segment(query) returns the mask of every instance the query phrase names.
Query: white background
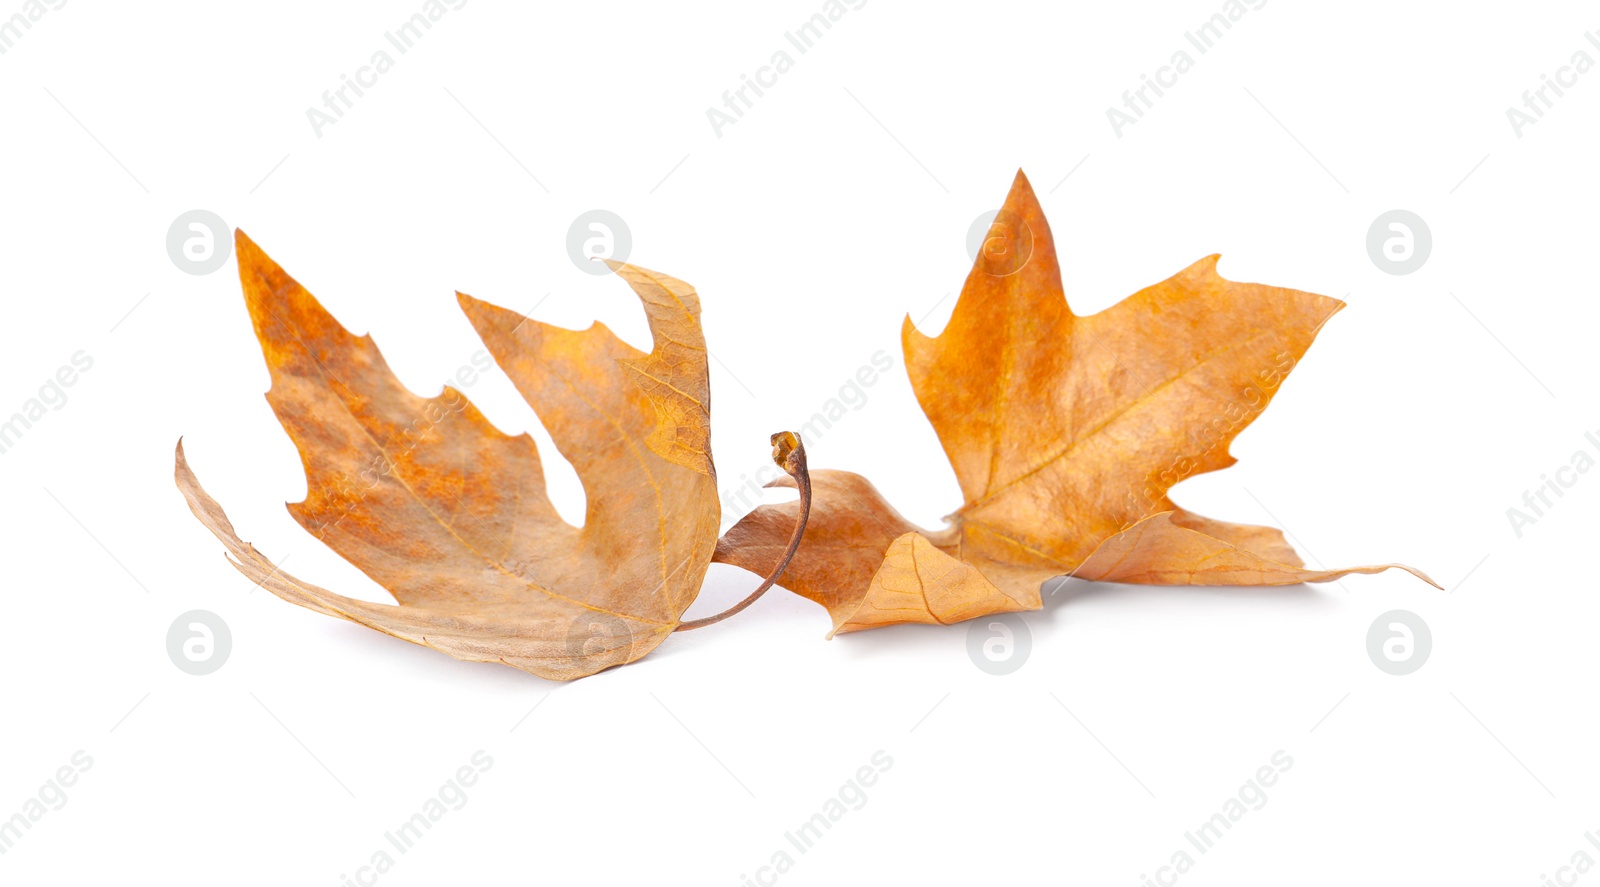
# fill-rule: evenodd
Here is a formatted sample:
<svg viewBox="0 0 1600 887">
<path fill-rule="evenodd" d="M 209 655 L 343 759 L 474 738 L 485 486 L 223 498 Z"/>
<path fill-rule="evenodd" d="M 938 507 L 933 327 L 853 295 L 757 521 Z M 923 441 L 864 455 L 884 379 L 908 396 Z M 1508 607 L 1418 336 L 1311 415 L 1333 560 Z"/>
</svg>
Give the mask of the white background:
<svg viewBox="0 0 1600 887">
<path fill-rule="evenodd" d="M 1478 13 L 1459 6 L 1398 2 L 1264 3 L 1201 57 L 1182 37 L 1223 6 L 1218 0 L 1131 4 L 920 4 L 875 0 L 849 12 L 803 57 L 783 40 L 820 2 L 505 5 L 476 0 L 450 12 L 320 138 L 305 117 L 421 3 L 70 3 L 48 12 L 0 58 L 0 278 L 5 284 L 0 415 L 16 410 L 80 349 L 95 363 L 0 461 L 6 638 L 0 646 L 0 818 L 12 815 L 80 748 L 94 765 L 0 860 L 5 884 L 96 883 L 152 871 L 166 884 L 341 884 L 479 748 L 495 765 L 378 883 L 740 883 L 785 849 L 795 864 L 777 883 L 1143 883 L 1182 848 L 1196 857 L 1187 884 L 1541 883 L 1600 830 L 1594 731 L 1594 535 L 1600 476 L 1586 475 L 1519 539 L 1505 513 L 1600 430 L 1594 386 L 1597 71 L 1588 73 L 1518 138 L 1505 111 L 1582 48 L 1600 18 L 1577 2 Z M 1012 676 L 985 675 L 967 658 L 967 628 L 901 627 L 827 640 L 823 609 L 780 590 L 729 623 L 674 637 L 639 664 L 564 686 L 495 665 L 469 664 L 280 602 L 238 575 L 172 486 L 172 446 L 182 434 L 195 469 L 246 538 L 298 576 L 348 594 L 387 601 L 382 590 L 295 525 L 281 504 L 305 495 L 297 454 L 261 396 L 269 384 L 230 263 L 211 276 L 188 275 L 166 257 L 166 229 L 182 211 L 207 208 L 250 234 L 355 332 L 371 332 L 402 380 L 430 395 L 481 347 L 451 296 L 456 289 L 571 327 L 599 319 L 647 347 L 643 312 L 621 281 L 581 273 L 566 256 L 566 229 L 579 212 L 605 207 L 631 226 L 634 261 L 697 286 L 714 363 L 714 448 L 726 490 L 766 461 L 768 433 L 801 425 L 882 348 L 895 362 L 869 399 L 809 445 L 812 465 L 862 471 L 909 517 L 931 527 L 960 503 L 957 485 L 905 379 L 897 338 L 905 314 L 938 331 L 968 269 L 967 226 L 1000 202 L 1019 166 L 1030 175 L 1053 225 L 1073 308 L 1090 314 L 1214 251 L 1226 277 L 1312 290 L 1347 300 L 1269 410 L 1233 446 L 1238 466 L 1182 484 L 1174 498 L 1204 515 L 1283 526 L 1313 565 L 1404 561 L 1431 572 L 1445 592 L 1398 573 L 1260 591 L 1069 584 L 1030 616 L 1032 657 Z M 537 436 L 562 513 L 582 515 L 582 491 L 498 370 L 466 391 L 501 429 Z M 1364 649 L 1369 623 L 1392 608 L 1412 609 L 1432 627 L 1432 657 L 1409 677 L 1379 672 Z M 213 610 L 232 626 L 232 656 L 215 675 L 185 675 L 168 660 L 164 636 L 178 613 Z M 1426 219 L 1435 247 L 1416 274 L 1386 275 L 1366 255 L 1367 226 L 1395 207 Z M 1295 765 L 1207 855 L 1183 841 L 1281 748 Z M 881 748 L 894 766 L 807 854 L 784 841 Z M 1196 65 L 1119 139 L 1105 112 L 1182 48 Z M 795 67 L 718 138 L 705 113 L 781 48 Z M 752 587 L 751 574 L 716 566 L 692 615 L 714 612 Z"/>
</svg>

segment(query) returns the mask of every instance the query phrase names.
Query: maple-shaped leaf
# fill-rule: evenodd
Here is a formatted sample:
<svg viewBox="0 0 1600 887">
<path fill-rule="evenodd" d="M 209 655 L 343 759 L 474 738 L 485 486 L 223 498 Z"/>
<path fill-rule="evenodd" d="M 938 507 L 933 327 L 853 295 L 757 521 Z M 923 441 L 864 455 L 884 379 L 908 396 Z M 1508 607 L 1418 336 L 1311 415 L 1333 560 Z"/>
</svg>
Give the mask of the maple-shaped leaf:
<svg viewBox="0 0 1600 887">
<path fill-rule="evenodd" d="M 1268 405 L 1322 326 L 1344 303 L 1321 295 L 1222 279 L 1215 254 L 1093 316 L 1075 316 L 1066 302 L 1051 231 L 1028 181 L 1020 170 L 941 335 L 928 338 L 906 317 L 901 335 L 911 385 L 955 472 L 965 501 L 941 531 L 921 530 L 896 513 L 866 479 L 848 472 L 813 470 L 814 499 L 807 534 L 781 582 L 830 610 L 836 633 L 905 622 L 948 623 L 991 613 L 1041 608 L 1040 584 L 1056 576 L 1151 584 L 1274 585 L 1324 581 L 1399 565 L 1309 570 L 1278 530 L 1211 520 L 1180 509 L 1166 494 L 1179 480 L 1234 464 L 1228 445 Z M 734 526 L 719 543 L 717 560 L 755 569 L 768 563 L 794 519 L 795 504 L 763 505 Z"/>
<path fill-rule="evenodd" d="M 267 399 L 301 454 L 309 488 L 305 500 L 288 506 L 296 521 L 395 596 L 398 606 L 350 599 L 294 578 L 238 537 L 221 508 L 200 486 L 178 445 L 175 478 L 196 516 L 223 542 L 240 572 L 284 600 L 468 660 L 499 662 L 548 678 L 566 680 L 637 660 L 662 642 L 697 595 L 714 549 L 720 512 L 709 445 L 709 385 L 698 297 L 683 281 L 620 263 L 608 263 L 644 302 L 655 350 L 642 354 L 598 322 L 581 332 L 551 326 L 458 293 L 459 303 L 497 361 L 541 419 L 561 454 L 573 464 L 588 500 L 581 529 L 561 520 L 548 499 L 538 451 L 530 435 L 502 434 L 454 387 L 428 399 L 411 393 L 396 378 L 369 337 L 351 335 L 298 283 L 239 231 L 235 248 L 245 297 L 273 381 Z"/>
</svg>

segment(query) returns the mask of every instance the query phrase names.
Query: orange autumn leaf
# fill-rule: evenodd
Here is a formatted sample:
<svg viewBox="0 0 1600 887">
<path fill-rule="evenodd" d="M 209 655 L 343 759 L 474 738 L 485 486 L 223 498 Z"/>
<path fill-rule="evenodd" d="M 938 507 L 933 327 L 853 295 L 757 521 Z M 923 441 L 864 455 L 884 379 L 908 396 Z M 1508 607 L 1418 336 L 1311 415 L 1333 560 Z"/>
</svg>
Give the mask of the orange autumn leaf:
<svg viewBox="0 0 1600 887">
<path fill-rule="evenodd" d="M 499 662 L 551 679 L 572 679 L 640 659 L 672 632 L 700 589 L 715 544 L 720 512 L 710 451 L 707 356 L 695 289 L 674 278 L 615 262 L 608 263 L 639 297 L 647 313 L 655 350 L 642 354 L 599 323 L 579 332 L 550 326 L 462 294 L 458 301 L 493 356 L 538 415 L 583 484 L 588 506 L 581 529 L 560 519 L 547 497 L 539 454 L 531 437 L 503 435 L 458 391 L 447 386 L 437 397 L 420 398 L 400 384 L 369 337 L 352 336 L 304 289 L 239 231 L 236 252 L 246 301 L 271 374 L 270 405 L 302 454 L 308 497 L 288 509 L 300 524 L 390 592 L 398 606 L 347 598 L 292 577 L 238 536 L 220 506 L 200 486 L 178 444 L 175 479 L 197 517 L 222 541 L 239 571 L 282 599 L 468 660 Z"/>
<path fill-rule="evenodd" d="M 814 500 L 806 537 L 781 581 L 829 610 L 836 633 L 907 622 L 948 623 L 997 612 L 1040 609 L 1040 584 L 1056 576 L 1150 584 L 1271 585 L 1327 581 L 1354 572 L 1377 572 L 1389 566 L 1309 570 L 1277 529 L 1216 521 L 1184 511 L 1166 495 L 1179 480 L 1234 464 L 1228 445 L 1269 404 L 1324 324 L 1344 303 L 1323 295 L 1220 278 L 1213 255 L 1097 314 L 1078 317 L 1067 305 L 1050 228 L 1027 179 L 1019 172 L 942 334 L 927 337 L 907 318 L 901 331 L 908 375 L 959 482 L 964 502 L 941 531 L 919 529 L 897 514 L 866 479 L 844 471 L 813 471 Z M 758 507 L 720 540 L 716 559 L 755 570 L 768 563 L 794 518 L 795 504 Z"/>
</svg>

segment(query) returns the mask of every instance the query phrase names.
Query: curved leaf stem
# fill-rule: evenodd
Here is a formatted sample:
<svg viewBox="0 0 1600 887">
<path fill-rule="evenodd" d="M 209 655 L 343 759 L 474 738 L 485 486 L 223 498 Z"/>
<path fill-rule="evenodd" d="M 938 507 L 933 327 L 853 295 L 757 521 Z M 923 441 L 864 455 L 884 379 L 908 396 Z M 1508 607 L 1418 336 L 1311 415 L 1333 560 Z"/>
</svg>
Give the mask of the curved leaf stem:
<svg viewBox="0 0 1600 887">
<path fill-rule="evenodd" d="M 775 584 L 787 567 L 801 542 L 811 507 L 812 491 L 803 443 L 797 433 L 784 431 L 772 435 L 773 461 L 796 481 L 799 491 L 800 515 L 782 557 L 764 581 L 749 595 L 737 604 L 721 613 L 679 624 L 674 631 L 686 631 L 714 624 L 741 612 L 761 597 Z"/>
</svg>

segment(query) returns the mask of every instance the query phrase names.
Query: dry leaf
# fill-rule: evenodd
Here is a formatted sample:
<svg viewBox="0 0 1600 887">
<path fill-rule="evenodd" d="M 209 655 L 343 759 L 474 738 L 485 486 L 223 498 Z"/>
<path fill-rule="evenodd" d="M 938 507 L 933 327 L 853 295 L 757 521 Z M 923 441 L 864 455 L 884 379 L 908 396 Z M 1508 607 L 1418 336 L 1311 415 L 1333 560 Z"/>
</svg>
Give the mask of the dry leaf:
<svg viewBox="0 0 1600 887">
<path fill-rule="evenodd" d="M 930 339 L 906 319 L 901 336 L 912 386 L 957 475 L 965 502 L 942 531 L 921 530 L 900 517 L 864 478 L 845 472 L 815 470 L 811 526 L 782 582 L 830 610 L 836 633 L 904 622 L 948 623 L 996 612 L 1039 609 L 1041 582 L 1057 576 L 1152 584 L 1275 585 L 1332 580 L 1352 572 L 1376 572 L 1393 565 L 1310 571 L 1277 529 L 1214 521 L 1179 509 L 1166 494 L 1181 479 L 1233 465 L 1228 444 L 1266 407 L 1325 321 L 1344 305 L 1336 299 L 1294 290 L 1223 280 L 1213 255 L 1098 314 L 1079 317 L 1067 307 L 1051 232 L 1027 178 L 1019 172 L 943 333 Z M 751 568 L 764 563 L 794 518 L 793 503 L 760 507 L 719 541 L 717 560 Z"/>
<path fill-rule="evenodd" d="M 308 484 L 307 499 L 288 507 L 295 520 L 393 594 L 399 607 L 344 597 L 291 577 L 238 537 L 220 507 L 199 485 L 178 445 L 176 479 L 196 516 L 225 544 L 240 572 L 285 600 L 472 661 L 500 662 L 548 678 L 568 680 L 639 659 L 671 633 L 699 590 L 715 544 L 720 511 L 710 451 L 707 359 L 696 292 L 680 280 L 619 263 L 608 263 L 638 294 L 648 314 L 655 350 L 644 355 L 598 323 L 583 331 L 562 330 L 458 293 L 459 302 L 494 357 L 538 415 L 583 484 L 588 506 L 581 529 L 563 522 L 548 501 L 538 451 L 529 435 L 503 435 L 453 387 L 429 399 L 404 389 L 369 338 L 350 335 L 304 290 L 240 231 L 236 251 L 245 298 L 273 380 L 268 400 L 302 456 Z"/>
</svg>

